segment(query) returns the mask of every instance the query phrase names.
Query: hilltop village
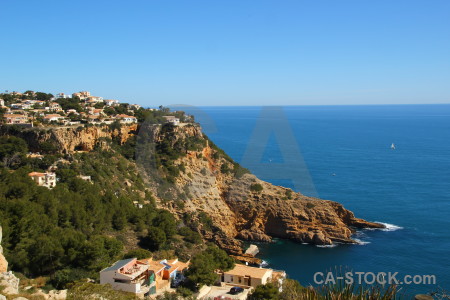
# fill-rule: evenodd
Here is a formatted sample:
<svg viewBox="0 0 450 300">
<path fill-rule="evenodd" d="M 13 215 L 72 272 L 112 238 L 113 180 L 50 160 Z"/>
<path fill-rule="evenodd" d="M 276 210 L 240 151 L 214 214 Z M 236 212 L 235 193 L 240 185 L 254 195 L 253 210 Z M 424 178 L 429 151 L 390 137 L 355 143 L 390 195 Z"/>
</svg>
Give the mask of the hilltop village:
<svg viewBox="0 0 450 300">
<path fill-rule="evenodd" d="M 68 95 L 63 93 L 59 93 L 55 95 L 38 92 L 27 91 L 23 93 L 13 92 L 6 94 L 0 101 L 0 106 L 2 110 L 4 122 L 7 124 L 13 124 L 25 126 L 67 125 L 71 126 L 83 124 L 111 124 L 115 121 L 124 124 L 138 123 L 139 111 L 143 108 L 137 104 L 120 103 L 119 100 L 107 99 L 97 96 L 92 96 L 89 91 L 82 91 Z M 180 120 L 173 116 L 167 116 L 167 121 L 177 126 Z"/>
</svg>

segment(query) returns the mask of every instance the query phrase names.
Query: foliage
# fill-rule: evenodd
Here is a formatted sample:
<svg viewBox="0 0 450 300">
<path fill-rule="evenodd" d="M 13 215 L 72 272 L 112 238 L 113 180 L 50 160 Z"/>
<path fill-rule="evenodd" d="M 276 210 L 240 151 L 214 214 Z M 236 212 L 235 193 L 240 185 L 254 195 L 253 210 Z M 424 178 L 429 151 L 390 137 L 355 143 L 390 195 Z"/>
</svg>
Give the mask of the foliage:
<svg viewBox="0 0 450 300">
<path fill-rule="evenodd" d="M 22 164 L 25 159 L 25 155 L 28 151 L 28 147 L 26 143 L 23 139 L 13 136 L 2 136 L 0 139 L 0 162 L 4 167 L 11 168 L 16 168 Z"/>
<path fill-rule="evenodd" d="M 253 192 L 257 192 L 258 193 L 262 191 L 263 190 L 263 186 L 260 184 L 253 184 L 250 186 L 250 190 Z"/>
<path fill-rule="evenodd" d="M 85 278 L 89 277 L 89 272 L 86 271 L 82 269 L 63 269 L 55 272 L 52 277 L 50 281 L 51 284 L 57 289 L 65 289 L 68 284 L 73 283 L 82 279 Z"/>
<path fill-rule="evenodd" d="M 59 105 L 60 103 L 61 108 L 65 111 L 69 109 L 74 109 L 78 112 L 82 112 L 83 110 L 83 109 L 80 104 L 80 100 L 77 98 L 63 98 L 55 100 Z"/>
<path fill-rule="evenodd" d="M 122 185 L 126 179 L 133 183 L 135 188 L 143 189 L 142 180 L 127 160 L 119 155 L 106 152 L 77 154 L 71 164 L 58 164 L 57 176 L 60 182 L 51 190 L 36 185 L 27 174 L 31 171 L 33 166 L 48 167 L 45 162 L 36 159 L 27 161 L 12 173 L 0 168 L 0 219 L 2 223 L 4 236 L 3 244 L 7 258 L 13 270 L 22 272 L 28 276 L 51 275 L 63 270 L 82 269 L 98 275 L 98 271 L 123 256 L 123 244 L 115 238 L 106 236 L 105 233 L 126 229 L 140 231 L 147 227 L 152 226 L 163 235 L 171 237 L 176 231 L 176 222 L 170 212 L 158 210 L 153 206 L 154 200 L 150 193 L 146 193 L 144 198 L 132 189 Z M 150 202 L 140 209 L 135 207 L 132 201 L 137 199 L 141 199 Z M 76 177 L 80 174 L 91 175 L 94 183 L 90 183 Z M 58 282 L 63 282 L 64 276 L 69 276 L 66 272 L 58 273 Z M 4 146 L 3 153 L 10 154 L 8 146 Z M 14 138 L 2 143 L 6 145 L 12 141 L 19 143 Z M 52 159 L 46 163 L 53 163 Z"/>
<path fill-rule="evenodd" d="M 249 296 L 248 299 L 251 300 L 278 300 L 279 298 L 279 290 L 277 286 L 272 283 L 268 283 L 264 285 L 258 285 L 254 290 Z"/>
<path fill-rule="evenodd" d="M 207 249 L 199 253 L 192 258 L 191 263 L 187 272 L 187 276 L 189 280 L 195 283 L 196 287 L 200 287 L 202 285 L 210 285 L 217 281 L 218 275 L 213 271 L 218 270 L 228 271 L 234 267 L 234 260 L 226 254 L 226 252 L 220 249 L 215 246 L 208 246 Z"/>
<path fill-rule="evenodd" d="M 144 244 L 145 245 L 152 251 L 156 251 L 161 249 L 164 245 L 166 243 L 167 237 L 165 232 L 161 229 L 157 227 L 151 226 L 148 231 L 150 231 L 149 232 Z"/>
<path fill-rule="evenodd" d="M 140 299 L 132 293 L 121 292 L 112 289 L 110 285 L 102 285 L 86 282 L 77 282 L 76 284 L 72 285 L 68 291 L 67 300 L 74 300 L 97 299 L 120 300 L 125 300 Z"/>
<path fill-rule="evenodd" d="M 134 249 L 126 253 L 123 257 L 123 259 L 132 258 L 143 259 L 148 258 L 152 256 L 152 253 L 149 251 L 145 249 L 137 248 L 138 249 Z"/>
<path fill-rule="evenodd" d="M 250 300 L 327 300 L 344 299 L 355 300 L 364 299 L 383 300 L 400 299 L 396 285 L 380 286 L 382 285 L 365 286 L 363 285 L 357 286 L 353 284 L 347 284 L 342 280 L 333 284 L 306 288 L 301 286 L 297 280 L 285 279 L 282 286 L 281 293 L 280 291 L 278 283 L 268 283 L 265 285 L 258 285 L 248 298 Z"/>
</svg>

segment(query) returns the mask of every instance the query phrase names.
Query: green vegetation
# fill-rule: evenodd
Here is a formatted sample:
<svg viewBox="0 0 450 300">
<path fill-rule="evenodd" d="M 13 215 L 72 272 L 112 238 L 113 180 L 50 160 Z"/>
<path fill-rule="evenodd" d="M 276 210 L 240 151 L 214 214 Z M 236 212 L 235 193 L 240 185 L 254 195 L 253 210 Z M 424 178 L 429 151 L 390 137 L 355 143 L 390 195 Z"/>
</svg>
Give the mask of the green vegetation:
<svg viewBox="0 0 450 300">
<path fill-rule="evenodd" d="M 257 192 L 258 193 L 262 191 L 263 190 L 263 186 L 260 184 L 259 184 L 255 183 L 257 184 L 253 184 L 250 186 L 250 190 L 253 192 Z"/>
<path fill-rule="evenodd" d="M 1 136 L 0 141 L 0 156 L 3 168 L 0 169 L 0 218 L 3 229 L 3 246 L 11 268 L 30 277 L 43 276 L 50 276 L 50 283 L 59 288 L 82 278 L 98 278 L 98 271 L 126 255 L 152 256 L 151 251 L 172 249 L 183 252 L 192 245 L 201 244 L 202 240 L 199 234 L 191 229 L 178 224 L 173 215 L 167 211 L 156 208 L 154 199 L 150 192 L 139 192 L 146 190 L 143 181 L 135 167 L 121 152 L 114 142 L 110 141 L 112 148 L 108 151 L 100 150 L 87 153 L 64 155 L 54 153 L 54 149 L 43 142 L 41 151 L 50 153 L 43 159 L 25 158 L 29 147 L 23 139 L 13 136 Z M 37 186 L 27 174 L 32 171 L 44 171 L 55 162 L 58 168 L 56 172 L 59 182 L 52 190 Z M 126 240 L 119 238 L 125 230 L 127 236 L 135 236 L 142 248 L 130 253 L 126 249 L 138 245 L 128 245 Z M 77 175 L 90 175 L 93 182 L 86 182 Z M 136 208 L 132 202 L 137 201 L 146 204 L 141 208 Z"/>
<path fill-rule="evenodd" d="M 269 283 L 265 285 L 258 285 L 248 297 L 249 300 L 332 300 L 339 299 L 358 300 L 362 299 L 385 300 L 401 299 L 398 293 L 397 287 L 393 285 L 383 286 L 378 285 L 370 286 L 360 286 L 345 284 L 344 281 L 340 281 L 334 284 L 306 288 L 301 286 L 298 281 L 290 279 L 285 279 L 282 286 L 281 293 L 278 283 Z"/>
<path fill-rule="evenodd" d="M 187 276 L 189 280 L 193 283 L 195 288 L 199 288 L 203 285 L 210 285 L 216 282 L 219 276 L 213 271 L 220 269 L 226 271 L 232 269 L 234 266 L 234 260 L 226 254 L 226 252 L 216 247 L 211 245 L 205 250 L 199 253 L 191 259 L 191 263 L 187 272 Z"/>
</svg>

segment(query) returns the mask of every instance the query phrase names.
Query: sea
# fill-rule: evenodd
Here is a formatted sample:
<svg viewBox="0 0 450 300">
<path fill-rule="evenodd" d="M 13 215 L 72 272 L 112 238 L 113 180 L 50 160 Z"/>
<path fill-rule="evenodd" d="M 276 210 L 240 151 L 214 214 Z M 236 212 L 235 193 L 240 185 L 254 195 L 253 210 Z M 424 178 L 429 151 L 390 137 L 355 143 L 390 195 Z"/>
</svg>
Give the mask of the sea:
<svg viewBox="0 0 450 300">
<path fill-rule="evenodd" d="M 355 245 L 338 244 L 332 247 L 320 247 L 276 238 L 273 243 L 259 243 L 259 257 L 266 261 L 269 267 L 287 271 L 288 277 L 298 280 L 304 285 L 315 285 L 322 280 L 329 282 L 350 271 L 355 282 L 373 282 L 373 276 L 384 273 L 394 275 L 399 282 L 400 294 L 407 295 L 432 292 L 439 288 L 450 290 L 450 105 L 367 105 L 362 106 L 352 106 L 194 107 L 182 107 L 189 113 L 194 115 L 212 141 L 220 147 L 235 160 L 261 178 L 274 184 L 286 186 L 304 194 L 341 203 L 358 217 L 368 220 L 386 224 L 387 228 L 383 230 L 360 230 L 353 237 L 360 242 Z M 428 280 L 424 275 L 434 275 L 436 284 L 423 284 Z"/>
</svg>

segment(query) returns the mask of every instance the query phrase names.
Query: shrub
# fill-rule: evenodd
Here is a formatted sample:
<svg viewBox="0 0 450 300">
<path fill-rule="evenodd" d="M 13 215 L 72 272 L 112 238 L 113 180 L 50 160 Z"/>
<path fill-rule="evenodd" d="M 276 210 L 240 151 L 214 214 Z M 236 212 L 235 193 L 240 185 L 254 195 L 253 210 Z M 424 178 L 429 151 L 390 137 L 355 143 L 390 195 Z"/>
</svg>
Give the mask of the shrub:
<svg viewBox="0 0 450 300">
<path fill-rule="evenodd" d="M 263 190 L 263 186 L 260 184 L 253 184 L 250 186 L 250 190 L 253 192 L 258 192 L 258 193 L 262 191 Z"/>
</svg>

